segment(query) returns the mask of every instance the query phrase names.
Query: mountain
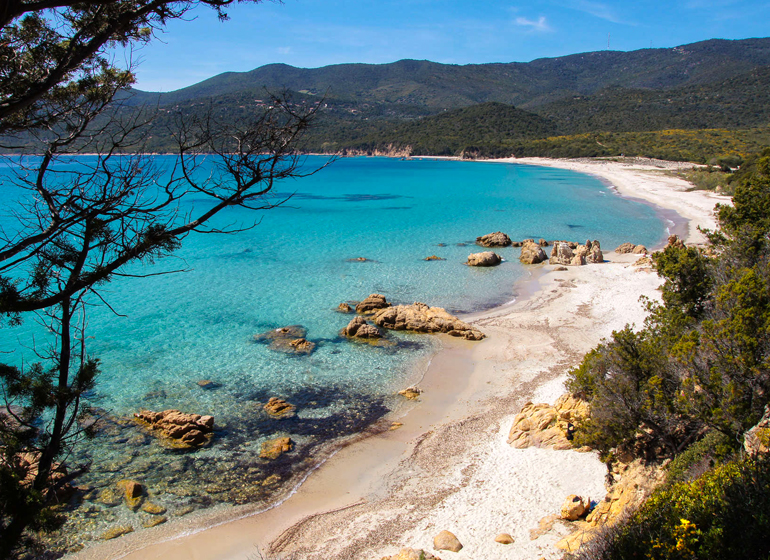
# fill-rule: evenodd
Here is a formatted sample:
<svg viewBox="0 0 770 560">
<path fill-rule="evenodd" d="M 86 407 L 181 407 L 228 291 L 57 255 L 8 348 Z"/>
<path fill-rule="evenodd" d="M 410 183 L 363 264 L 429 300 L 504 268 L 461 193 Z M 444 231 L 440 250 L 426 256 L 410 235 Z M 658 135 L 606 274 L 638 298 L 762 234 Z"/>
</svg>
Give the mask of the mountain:
<svg viewBox="0 0 770 560">
<path fill-rule="evenodd" d="M 258 96 L 266 89 L 276 91 L 282 88 L 346 102 L 421 106 L 436 112 L 441 109 L 456 108 L 492 101 L 515 105 L 521 108 L 531 108 L 574 95 L 588 95 L 612 86 L 627 88 L 660 90 L 719 82 L 748 72 L 757 67 L 770 65 L 770 38 L 739 40 L 711 40 L 665 49 L 644 49 L 630 52 L 600 51 L 553 58 L 539 59 L 526 63 L 506 63 L 451 65 L 415 60 L 403 60 L 388 64 L 342 64 L 310 69 L 297 68 L 282 64 L 272 64 L 242 73 L 230 72 L 221 74 L 186 88 L 163 94 L 136 91 L 134 102 L 158 101 L 162 105 L 186 104 L 204 98 L 248 92 Z"/>
</svg>

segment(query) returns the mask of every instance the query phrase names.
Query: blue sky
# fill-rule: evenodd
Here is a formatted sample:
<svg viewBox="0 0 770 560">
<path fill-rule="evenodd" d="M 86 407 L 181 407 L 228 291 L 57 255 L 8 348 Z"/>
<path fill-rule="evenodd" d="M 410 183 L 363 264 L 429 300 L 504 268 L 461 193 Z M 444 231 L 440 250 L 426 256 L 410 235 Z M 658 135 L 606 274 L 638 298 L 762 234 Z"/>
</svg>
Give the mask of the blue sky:
<svg viewBox="0 0 770 560">
<path fill-rule="evenodd" d="M 172 91 L 226 71 L 247 71 L 266 64 L 279 62 L 301 67 L 315 67 L 346 62 L 385 63 L 405 58 L 424 59 L 445 63 L 525 62 L 535 59 L 606 49 L 609 34 L 611 49 L 625 51 L 653 47 L 669 47 L 714 38 L 734 39 L 770 36 L 770 0 L 686 0 L 682 1 L 558 0 L 519 2 L 488 1 L 387 0 L 284 0 L 283 4 L 267 1 L 261 4 L 237 5 L 229 10 L 230 21 L 219 22 L 211 10 L 200 8 L 190 13 L 194 20 L 172 22 L 152 43 L 133 52 L 132 58 L 139 63 L 137 88 L 153 91 Z"/>
</svg>

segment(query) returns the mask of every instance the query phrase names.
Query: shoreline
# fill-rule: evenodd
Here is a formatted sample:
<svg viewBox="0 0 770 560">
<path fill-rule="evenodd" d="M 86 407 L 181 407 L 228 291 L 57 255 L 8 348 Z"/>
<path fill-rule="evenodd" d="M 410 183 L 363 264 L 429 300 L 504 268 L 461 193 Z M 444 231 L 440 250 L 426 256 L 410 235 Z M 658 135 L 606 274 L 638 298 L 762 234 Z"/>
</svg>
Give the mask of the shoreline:
<svg viewBox="0 0 770 560">
<path fill-rule="evenodd" d="M 424 392 L 418 404 L 405 406 L 386 419 L 403 421 L 402 429 L 362 434 L 336 451 L 281 503 L 260 514 L 239 508 L 188 516 L 173 523 L 86 548 L 71 558 L 196 558 L 205 559 L 257 557 L 261 554 L 298 552 L 303 558 L 369 558 L 396 553 L 403 545 L 431 550 L 432 535 L 445 528 L 454 532 L 467 547 L 453 558 L 490 556 L 504 558 L 554 557 L 558 532 L 527 543 L 523 537 L 545 513 L 559 507 L 572 478 L 580 471 L 585 484 L 571 487 L 569 493 L 587 493 L 599 497 L 603 487 L 604 466 L 591 454 L 540 449 L 512 450 L 505 442 L 510 421 L 527 399 L 551 402 L 561 394 L 565 370 L 624 320 L 640 321 L 644 315 L 636 297 L 642 293 L 654 298 L 659 281 L 653 273 L 628 270 L 638 255 L 620 256 L 606 250 L 604 264 L 572 268 L 555 274 L 551 265 L 534 265 L 530 276 L 514 284 L 515 301 L 467 317 L 490 337 L 477 344 L 445 338 L 444 348 L 434 356 L 418 383 Z M 656 170 L 622 163 L 507 158 L 487 161 L 559 167 L 599 176 L 622 196 L 641 199 L 658 207 L 676 211 L 687 225 L 714 228 L 709 206 L 727 198 L 700 191 L 686 192 L 688 184 L 681 179 L 653 175 Z M 460 519 L 463 513 L 476 511 L 480 502 L 506 520 L 497 531 L 516 532 L 504 523 L 517 524 L 516 546 L 507 548 L 493 542 L 494 535 L 471 536 L 474 519 Z M 519 476 L 506 482 L 526 487 L 525 495 L 509 495 L 508 488 L 491 483 L 484 471 L 505 479 L 512 463 Z M 704 238 L 695 227 L 688 227 L 686 242 L 697 243 Z M 514 521 L 495 500 L 503 497 L 518 516 Z M 550 481 L 528 480 L 539 475 Z M 468 487 L 477 489 L 479 495 L 469 494 Z"/>
</svg>

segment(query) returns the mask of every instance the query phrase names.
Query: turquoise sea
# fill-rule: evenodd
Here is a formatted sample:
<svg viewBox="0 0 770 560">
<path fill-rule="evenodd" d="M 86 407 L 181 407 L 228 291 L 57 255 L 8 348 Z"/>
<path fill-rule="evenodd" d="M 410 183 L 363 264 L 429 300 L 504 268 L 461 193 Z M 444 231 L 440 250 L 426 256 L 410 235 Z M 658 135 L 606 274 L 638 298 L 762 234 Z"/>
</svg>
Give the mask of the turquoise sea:
<svg viewBox="0 0 770 560">
<path fill-rule="evenodd" d="M 91 463 L 90 472 L 79 481 L 85 491 L 58 543 L 66 547 L 94 537 L 115 524 L 132 524 L 137 530 L 153 516 L 118 505 L 109 491 L 119 479 L 132 478 L 144 483 L 152 501 L 168 509 L 167 517 L 222 503 L 267 503 L 317 462 L 324 443 L 362 430 L 399 404 L 393 393 L 415 377 L 415 368 L 439 349 L 440 343 L 431 336 L 388 334 L 393 345 L 377 347 L 342 340 L 337 333 L 352 317 L 335 311 L 340 302 L 361 300 L 371 293 L 382 293 L 393 303 L 425 302 L 460 314 L 481 310 L 513 300 L 515 282 L 528 274 L 513 247 L 497 250 L 506 261 L 496 268 L 480 269 L 463 266 L 477 236 L 500 230 L 515 239 L 538 238 L 581 241 L 598 239 L 607 251 L 627 240 L 653 247 L 666 236 L 666 225 L 652 207 L 617 196 L 596 178 L 562 170 L 498 163 L 372 158 L 342 158 L 310 177 L 277 185 L 276 199 L 292 195 L 283 206 L 257 214 L 243 210 L 229 211 L 218 224 L 260 224 L 237 235 L 190 235 L 175 256 L 143 271 L 186 269 L 184 273 L 115 281 L 100 292 L 121 317 L 97 305 L 88 313 L 89 352 L 102 360 L 102 376 L 89 400 L 109 417 L 97 439 L 81 446 L 74 460 Z M 128 419 L 140 408 L 171 409 L 214 415 L 217 429 L 212 445 L 197 451 L 170 450 L 158 444 Z M 295 323 L 303 326 L 318 348 L 310 357 L 281 354 L 251 340 L 255 334 Z M 30 316 L 20 328 L 0 328 L 0 347 L 9 363 L 33 361 L 31 349 L 43 334 Z M 295 450 L 272 462 L 258 457 L 261 441 L 286 434 L 296 443 Z M 274 395 L 298 405 L 297 416 L 283 420 L 269 419 L 260 406 Z M 4 187 L 2 221 L 8 223 L 12 191 Z M 319 166 L 326 160 L 313 155 L 304 165 Z M 214 381 L 214 389 L 201 389 L 199 380 Z M 160 166 L 173 161 L 157 155 Z M 425 262 L 431 254 L 446 260 Z M 368 262 L 350 261 L 363 256 Z"/>
</svg>

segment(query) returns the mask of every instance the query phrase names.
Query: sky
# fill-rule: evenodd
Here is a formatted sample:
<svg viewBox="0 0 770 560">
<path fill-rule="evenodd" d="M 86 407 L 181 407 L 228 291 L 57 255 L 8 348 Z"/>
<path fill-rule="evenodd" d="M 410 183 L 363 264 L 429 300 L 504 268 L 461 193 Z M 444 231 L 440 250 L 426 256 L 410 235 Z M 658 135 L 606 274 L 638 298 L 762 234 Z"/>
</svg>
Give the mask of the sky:
<svg viewBox="0 0 770 560">
<path fill-rule="evenodd" d="M 407 58 L 454 64 L 501 62 L 527 62 L 535 59 L 608 49 L 626 51 L 647 48 L 668 48 L 713 38 L 734 39 L 770 36 L 770 0 L 682 0 L 657 1 L 609 0 L 484 1 L 392 0 L 285 0 L 281 3 L 268 0 L 258 4 L 240 4 L 228 9 L 229 21 L 220 22 L 211 9 L 200 7 L 189 13 L 185 21 L 174 21 L 150 43 L 130 52 L 130 59 L 136 64 L 137 88 L 148 91 L 173 91 L 227 71 L 248 71 L 266 64 L 281 63 L 307 68 L 343 63 L 386 63 Z M 128 52 L 117 53 L 118 61 L 129 58 Z"/>
</svg>

